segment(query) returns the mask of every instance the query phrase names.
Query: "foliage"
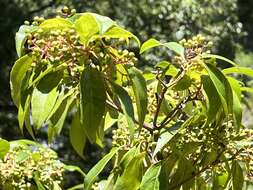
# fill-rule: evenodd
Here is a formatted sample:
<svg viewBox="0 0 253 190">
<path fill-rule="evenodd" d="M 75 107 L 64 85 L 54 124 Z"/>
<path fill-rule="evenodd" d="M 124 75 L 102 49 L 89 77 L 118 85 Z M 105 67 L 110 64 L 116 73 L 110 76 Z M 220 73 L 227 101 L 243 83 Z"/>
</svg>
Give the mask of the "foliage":
<svg viewBox="0 0 253 190">
<path fill-rule="evenodd" d="M 21 130 L 25 127 L 32 137 L 42 126 L 47 128 L 48 136 L 50 143 L 62 130 L 65 119 L 68 114 L 72 115 L 73 121 L 70 130 L 70 139 L 75 150 L 82 156 L 87 141 L 102 147 L 104 134 L 116 119 L 118 128 L 113 131 L 112 150 L 99 161 L 88 173 L 84 180 L 84 185 L 78 186 L 86 190 L 93 189 L 132 189 L 203 189 L 234 189 L 239 190 L 251 183 L 252 179 L 252 131 L 245 129 L 241 122 L 242 116 L 242 110 L 241 106 L 244 84 L 234 78 L 231 74 L 236 73 L 252 76 L 252 69 L 239 67 L 233 62 L 219 55 L 211 54 L 210 49 L 213 44 L 200 34 L 188 40 L 184 39 L 179 42 L 160 42 L 154 39 L 147 40 L 139 49 L 142 54 L 152 48 L 162 46 L 172 54 L 171 59 L 157 63 L 150 72 L 143 72 L 134 66 L 138 60 L 133 52 L 129 52 L 126 48 L 131 48 L 131 40 L 140 45 L 138 38 L 120 26 L 109 18 L 92 13 L 77 14 L 72 10 L 64 7 L 60 17 L 45 20 L 39 17 L 34 20 L 31 25 L 21 26 L 16 39 L 17 51 L 21 57 L 16 62 L 11 71 L 11 83 L 12 95 L 14 102 L 19 109 L 19 122 Z M 97 177 L 111 159 L 114 167 L 107 179 L 94 183 Z M 222 70 L 217 66 L 221 61 L 233 64 L 231 68 Z"/>
</svg>

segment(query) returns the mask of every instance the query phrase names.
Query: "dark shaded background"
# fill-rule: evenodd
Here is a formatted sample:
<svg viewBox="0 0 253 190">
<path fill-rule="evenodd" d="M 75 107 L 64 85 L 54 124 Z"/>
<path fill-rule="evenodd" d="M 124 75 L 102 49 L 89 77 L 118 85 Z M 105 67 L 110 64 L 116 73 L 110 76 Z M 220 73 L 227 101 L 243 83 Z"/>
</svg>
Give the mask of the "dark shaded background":
<svg viewBox="0 0 253 190">
<path fill-rule="evenodd" d="M 66 5 L 77 9 L 78 12 L 90 11 L 110 17 L 118 22 L 139 37 L 142 42 L 151 37 L 164 41 L 180 40 L 184 37 L 189 37 L 201 33 L 213 40 L 215 44 L 213 51 L 231 59 L 235 59 L 240 64 L 244 66 L 252 66 L 253 54 L 253 1 L 249 0 L 147 0 L 85 0 L 5 0 L 0 0 L 0 5 L 1 9 L 0 14 L 0 137 L 10 140 L 22 138 L 31 138 L 25 133 L 24 137 L 19 131 L 17 119 L 17 108 L 13 105 L 10 94 L 9 77 L 10 70 L 17 57 L 15 50 L 15 33 L 24 20 L 30 20 L 35 16 L 45 16 L 46 18 L 54 16 L 57 10 Z M 108 150 L 106 148 L 102 151 L 98 148 L 88 144 L 85 150 L 86 160 L 81 160 L 72 149 L 68 139 L 68 122 L 67 122 L 62 134 L 52 146 L 56 150 L 63 161 L 72 164 L 79 164 L 86 172 Z M 162 57 L 167 55 L 160 50 L 155 50 L 155 56 L 145 55 L 141 60 L 143 65 L 152 63 L 157 60 L 161 60 Z M 74 175 L 68 175 L 67 184 L 74 184 L 82 180 Z M 46 142 L 46 133 L 42 131 L 37 136 L 39 141 Z M 110 139 L 106 138 L 106 147 L 110 146 Z M 245 122 L 252 126 L 251 121 L 246 118 Z M 250 83 L 249 79 L 245 78 L 244 81 Z M 110 138 L 110 132 L 106 135 Z M 246 115 L 250 114 L 249 110 Z"/>
</svg>

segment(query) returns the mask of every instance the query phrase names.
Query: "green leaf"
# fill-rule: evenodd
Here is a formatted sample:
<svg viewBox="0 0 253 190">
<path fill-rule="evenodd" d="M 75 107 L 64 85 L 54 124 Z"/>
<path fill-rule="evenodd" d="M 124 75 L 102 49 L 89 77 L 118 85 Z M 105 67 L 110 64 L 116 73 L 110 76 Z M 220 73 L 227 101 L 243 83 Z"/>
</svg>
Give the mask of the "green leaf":
<svg viewBox="0 0 253 190">
<path fill-rule="evenodd" d="M 30 67 L 32 62 L 32 58 L 26 55 L 17 60 L 12 68 L 10 75 L 10 82 L 11 92 L 12 98 L 16 106 L 19 107 L 20 101 L 20 96 L 21 86 L 22 82 L 26 75 L 26 73 Z"/>
<path fill-rule="evenodd" d="M 221 60 L 231 64 L 231 65 L 236 66 L 237 66 L 237 64 L 230 60 L 224 57 L 219 55 L 209 54 L 204 54 L 203 53 L 202 58 L 213 58 Z"/>
<path fill-rule="evenodd" d="M 240 100 L 235 92 L 233 90 L 233 113 L 235 122 L 237 126 L 237 130 L 238 132 L 241 126 L 242 116 L 242 109 Z"/>
<path fill-rule="evenodd" d="M 102 35 L 100 36 L 102 37 L 117 38 L 115 39 L 122 38 L 126 39 L 127 42 L 129 38 L 131 38 L 137 42 L 138 46 L 140 46 L 140 42 L 138 38 L 130 32 L 118 26 L 115 26 L 111 28 Z"/>
<path fill-rule="evenodd" d="M 134 67 L 131 67 L 127 69 L 129 76 L 130 79 L 132 84 L 132 88 L 135 96 L 136 104 L 137 108 L 138 118 L 139 127 L 142 128 L 144 123 L 145 117 L 147 113 L 147 109 L 148 99 L 146 82 L 142 74 L 138 69 Z"/>
<path fill-rule="evenodd" d="M 18 117 L 19 127 L 22 133 L 23 133 L 23 128 L 24 124 L 30 135 L 35 139 L 32 127 L 30 123 L 30 106 L 32 93 L 32 89 L 26 90 L 22 88 L 21 93 L 20 104 L 18 108 Z M 23 84 L 22 85 L 23 87 Z"/>
<path fill-rule="evenodd" d="M 127 167 L 130 162 L 136 155 L 140 153 L 140 151 L 138 147 L 133 147 L 129 150 L 127 151 L 129 152 L 126 152 L 120 161 L 120 165 L 119 163 L 121 169 L 123 170 Z"/>
<path fill-rule="evenodd" d="M 182 91 L 187 89 L 191 86 L 192 82 L 191 78 L 187 75 L 184 75 L 182 79 L 177 82 L 173 87 L 174 90 L 178 91 Z"/>
<path fill-rule="evenodd" d="M 64 99 L 61 103 L 59 107 L 55 113 L 54 113 L 50 119 L 48 129 L 48 138 L 50 143 L 51 143 L 55 136 L 60 134 L 61 131 L 64 124 L 64 122 L 68 113 L 68 111 L 71 106 L 71 105 L 76 98 L 76 94 L 72 94 L 71 97 Z"/>
<path fill-rule="evenodd" d="M 243 187 L 244 179 L 243 171 L 241 167 L 237 161 L 235 159 L 232 163 L 232 186 L 233 190 L 242 190 Z"/>
<path fill-rule="evenodd" d="M 100 25 L 100 33 L 101 35 L 105 33 L 107 31 L 114 26 L 117 26 L 116 22 L 111 19 L 108 17 L 104 16 L 94 13 L 89 13 L 92 15 L 96 18 Z"/>
<path fill-rule="evenodd" d="M 53 19 L 48 19 L 42 22 L 39 26 L 40 28 L 45 29 L 58 29 L 71 28 L 73 26 L 72 23 L 67 20 L 63 18 L 51 18 Z"/>
<path fill-rule="evenodd" d="M 56 101 L 58 97 L 59 91 L 58 93 L 57 87 L 62 78 L 62 72 L 55 72 L 48 74 L 47 77 L 42 78 L 38 84 L 34 89 L 32 95 L 31 103 L 32 109 L 32 116 L 34 124 L 37 130 L 38 129 L 39 129 L 46 120 L 49 115 L 54 107 Z"/>
<path fill-rule="evenodd" d="M 72 172 L 76 171 L 80 173 L 83 177 L 87 175 L 77 166 L 69 165 L 64 165 L 64 169 L 68 171 Z M 82 187 L 83 189 L 83 185 L 82 183 Z"/>
<path fill-rule="evenodd" d="M 181 125 L 181 123 L 177 123 L 168 130 L 163 130 L 161 131 L 161 135 L 159 137 L 157 141 L 157 143 L 156 147 L 152 156 L 154 158 L 158 152 L 162 150 L 165 145 L 175 136 L 176 133 L 177 135 L 178 130 L 175 128 L 179 128 Z M 177 130 L 174 130 L 175 129 Z"/>
<path fill-rule="evenodd" d="M 140 54 L 141 54 L 146 51 L 154 47 L 156 47 L 162 45 L 160 42 L 155 39 L 151 38 L 153 39 L 150 39 L 143 43 L 140 49 Z"/>
<path fill-rule="evenodd" d="M 178 163 L 177 168 L 174 174 L 171 178 L 171 183 L 170 181 L 169 189 L 167 190 L 172 190 L 179 189 L 183 184 L 184 188 L 182 189 L 190 189 L 189 187 L 194 183 L 190 180 L 185 183 L 181 183 L 185 180 L 192 176 L 192 174 L 194 171 L 194 169 L 190 161 L 186 159 L 183 157 L 181 157 Z"/>
<path fill-rule="evenodd" d="M 105 117 L 105 122 L 104 126 L 105 124 L 104 131 L 106 131 L 107 130 L 114 125 L 117 121 L 118 120 L 111 117 L 109 112 L 108 111 Z"/>
<path fill-rule="evenodd" d="M 32 32 L 33 32 L 39 28 L 36 26 L 32 26 L 22 25 L 19 29 L 17 33 L 16 34 L 15 38 L 16 46 L 16 51 L 18 55 L 18 57 L 21 57 L 24 53 L 24 45 L 27 38 L 27 35 Z"/>
<path fill-rule="evenodd" d="M 45 188 L 40 181 L 39 176 L 39 175 L 38 171 L 36 171 L 34 176 L 34 180 L 37 186 L 38 190 L 47 190 Z"/>
<path fill-rule="evenodd" d="M 155 65 L 155 69 L 156 68 L 162 69 L 163 73 L 162 71 L 162 76 L 160 77 L 165 77 L 167 75 L 174 77 L 176 77 L 178 74 L 178 70 L 174 65 L 167 61 L 163 61 L 159 62 L 159 63 Z"/>
<path fill-rule="evenodd" d="M 68 99 L 71 96 L 75 93 L 77 89 L 75 88 L 70 89 L 67 93 L 66 91 L 66 93 L 62 92 L 58 95 L 58 99 L 57 99 L 55 104 L 49 115 L 47 119 L 47 123 L 48 122 L 50 118 L 54 115 L 61 106 L 63 104 L 64 100 Z"/>
<path fill-rule="evenodd" d="M 83 72 L 81 76 L 80 85 L 80 92 L 81 94 L 80 99 L 81 119 L 82 127 L 83 127 L 88 138 L 91 143 L 96 143 L 101 146 L 102 146 L 102 138 L 101 140 L 99 136 L 100 129 L 102 120 L 105 113 L 105 107 L 106 97 L 105 84 L 104 79 L 99 71 L 93 68 L 86 68 Z"/>
<path fill-rule="evenodd" d="M 131 190 L 138 190 L 140 186 L 141 182 L 141 179 L 143 175 L 143 160 L 145 156 L 145 153 L 141 153 L 137 155 L 129 162 L 129 163 L 123 172 L 123 174 L 118 178 L 114 187 L 113 190 L 129 190 L 129 187 L 131 187 Z"/>
<path fill-rule="evenodd" d="M 215 171 L 215 168 L 213 171 L 213 190 L 219 189 L 223 189 L 225 188 L 229 178 L 228 179 L 229 175 L 227 171 L 220 173 L 219 171 L 219 173 Z"/>
<path fill-rule="evenodd" d="M 92 186 L 93 183 L 95 182 L 96 178 L 101 172 L 107 164 L 117 152 L 118 152 L 119 148 L 112 148 L 112 150 L 106 155 L 91 169 L 86 176 L 84 180 L 84 189 L 86 190 L 90 190 Z"/>
<path fill-rule="evenodd" d="M 86 142 L 86 137 L 85 132 L 81 125 L 80 120 L 79 112 L 77 112 L 72 121 L 72 122 L 69 133 L 70 137 L 70 141 L 73 147 L 78 154 L 79 155 L 84 159 L 83 152 Z"/>
<path fill-rule="evenodd" d="M 169 189 L 170 185 L 169 187 L 169 182 L 171 178 L 171 172 L 172 172 L 174 167 L 175 167 L 178 160 L 178 158 L 177 154 L 171 154 L 171 155 L 167 157 L 167 158 L 162 161 L 162 166 L 159 177 L 160 185 L 160 189 Z"/>
<path fill-rule="evenodd" d="M 141 185 L 140 186 L 140 190 L 160 190 L 160 184 L 159 177 L 161 170 L 161 162 L 151 165 L 145 173 L 142 179 Z"/>
<path fill-rule="evenodd" d="M 0 138 L 0 159 L 3 159 L 5 156 L 7 152 L 8 154 L 8 152 L 10 148 L 10 143 L 9 142 L 5 140 Z"/>
<path fill-rule="evenodd" d="M 184 56 L 184 47 L 179 44 L 175 42 L 171 42 L 163 43 L 160 42 L 155 39 L 150 39 L 143 43 L 143 44 L 140 49 L 140 54 L 152 48 L 159 46 L 164 46 L 181 56 Z"/>
<path fill-rule="evenodd" d="M 30 156 L 30 154 L 26 152 L 22 152 L 24 151 L 20 152 L 19 152 L 16 157 L 16 161 L 17 163 L 21 163 L 28 159 Z"/>
<path fill-rule="evenodd" d="M 80 39 L 82 43 L 87 44 L 91 37 L 95 35 L 96 34 L 98 34 L 101 29 L 100 30 L 100 26 L 96 18 L 90 14 L 88 13 L 84 14 L 81 17 L 77 19 L 75 23 L 75 27 L 77 32 L 80 36 Z"/>
<path fill-rule="evenodd" d="M 228 79 L 228 83 L 229 82 L 232 89 L 236 94 L 239 100 L 241 101 L 242 93 L 241 94 L 242 88 L 241 86 L 244 84 L 242 82 L 237 80 L 234 78 L 227 76 L 226 78 Z"/>
<path fill-rule="evenodd" d="M 203 167 L 208 165 L 212 163 L 216 160 L 217 156 L 217 152 L 214 150 L 210 151 L 212 152 L 207 152 L 203 153 L 203 157 L 201 161 L 201 166 L 203 166 Z"/>
<path fill-rule="evenodd" d="M 122 87 L 118 85 L 115 83 L 111 82 L 111 84 L 116 95 L 119 97 L 120 101 L 123 111 L 124 115 L 126 118 L 131 135 L 133 135 L 135 129 L 134 118 L 134 110 L 132 101 L 126 90 Z"/>
<path fill-rule="evenodd" d="M 222 71 L 224 74 L 228 74 L 235 73 L 246 75 L 250 77 L 253 77 L 253 70 L 251 68 L 241 67 L 232 67 L 225 69 Z"/>
<path fill-rule="evenodd" d="M 50 65 L 35 78 L 34 80 L 29 82 L 28 88 L 29 88 L 35 85 L 42 79 L 46 76 L 48 76 L 48 74 L 55 73 L 62 71 L 67 68 L 67 64 L 63 63 L 57 66 L 58 65 Z"/>
<path fill-rule="evenodd" d="M 184 47 L 179 44 L 175 42 L 169 42 L 165 43 L 162 45 L 168 48 L 176 53 L 181 56 L 184 56 Z"/>
<path fill-rule="evenodd" d="M 62 189 L 56 181 L 53 181 L 53 190 L 62 190 Z"/>
<path fill-rule="evenodd" d="M 217 91 L 220 97 L 222 105 L 223 105 L 224 111 L 226 115 L 234 113 L 233 112 L 233 93 L 230 85 L 227 79 L 221 71 L 220 71 L 214 66 L 210 64 L 206 64 L 204 65 Z"/>
<path fill-rule="evenodd" d="M 201 76 L 202 84 L 203 84 L 203 88 L 207 97 L 208 102 L 207 103 L 207 119 L 206 124 L 210 124 L 209 123 L 214 121 L 216 117 L 216 115 L 219 111 L 221 107 L 221 102 L 220 97 L 213 83 L 209 76 Z"/>
</svg>

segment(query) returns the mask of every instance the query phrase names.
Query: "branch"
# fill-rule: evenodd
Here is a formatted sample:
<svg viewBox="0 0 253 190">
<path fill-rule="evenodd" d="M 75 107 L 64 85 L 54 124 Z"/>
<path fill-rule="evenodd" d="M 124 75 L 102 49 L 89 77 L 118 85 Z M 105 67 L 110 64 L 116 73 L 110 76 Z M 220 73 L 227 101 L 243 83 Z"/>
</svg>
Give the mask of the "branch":
<svg viewBox="0 0 253 190">
<path fill-rule="evenodd" d="M 238 150 L 231 158 L 229 158 L 226 160 L 221 161 L 220 158 L 222 154 L 225 150 L 225 148 L 224 148 L 217 157 L 212 163 L 206 166 L 197 172 L 192 174 L 192 175 L 184 180 L 180 183 L 173 186 L 171 189 L 175 189 L 179 187 L 185 183 L 189 181 L 198 176 L 204 172 L 208 169 L 217 165 L 225 162 L 234 160 L 243 150 L 243 149 Z"/>
<path fill-rule="evenodd" d="M 111 102 L 107 100 L 106 101 L 106 105 L 107 107 L 117 111 L 123 114 L 124 114 L 122 108 L 117 106 Z M 143 124 L 143 128 L 147 129 L 147 130 L 151 132 L 154 130 L 152 128 L 145 124 Z M 134 123 L 138 124 L 139 126 L 139 122 L 135 119 L 134 118 Z"/>
</svg>

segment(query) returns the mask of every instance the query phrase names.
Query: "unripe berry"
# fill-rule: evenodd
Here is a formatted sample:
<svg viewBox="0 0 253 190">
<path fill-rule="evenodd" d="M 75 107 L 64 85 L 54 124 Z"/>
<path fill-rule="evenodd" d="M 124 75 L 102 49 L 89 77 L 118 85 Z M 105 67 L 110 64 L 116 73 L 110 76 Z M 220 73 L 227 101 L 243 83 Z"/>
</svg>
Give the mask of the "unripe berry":
<svg viewBox="0 0 253 190">
<path fill-rule="evenodd" d="M 26 25 L 30 25 L 30 22 L 28 21 L 24 21 L 25 26 Z"/>
<path fill-rule="evenodd" d="M 76 14 L 76 9 L 71 9 L 71 13 L 72 15 Z"/>
<path fill-rule="evenodd" d="M 67 6 L 64 6 L 62 9 L 63 14 L 64 13 L 68 13 L 69 9 Z"/>
</svg>

